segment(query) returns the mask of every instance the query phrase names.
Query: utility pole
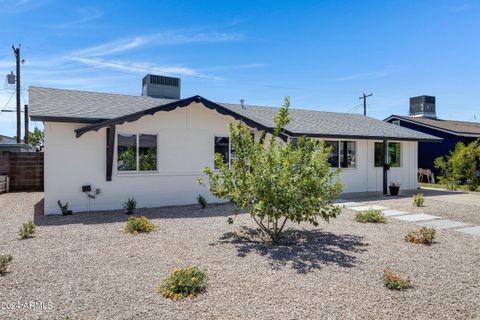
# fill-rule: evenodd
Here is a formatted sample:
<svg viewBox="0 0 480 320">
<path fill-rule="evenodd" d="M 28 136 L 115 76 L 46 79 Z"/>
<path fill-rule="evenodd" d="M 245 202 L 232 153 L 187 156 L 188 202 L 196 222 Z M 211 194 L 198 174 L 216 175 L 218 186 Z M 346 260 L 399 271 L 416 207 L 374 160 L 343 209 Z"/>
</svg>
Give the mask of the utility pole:
<svg viewBox="0 0 480 320">
<path fill-rule="evenodd" d="M 366 116 L 366 111 L 367 103 L 366 105 L 367 97 L 368 97 L 372 96 L 372 93 L 371 93 L 367 95 L 364 92 L 362 97 L 359 97 L 359 99 L 363 99 L 364 107 L 364 116 Z"/>
<path fill-rule="evenodd" d="M 21 98 L 20 85 L 20 44 L 16 49 L 12 44 L 12 48 L 16 59 L 16 101 L 17 123 L 17 143 L 21 143 L 21 103 L 20 96 Z"/>
</svg>

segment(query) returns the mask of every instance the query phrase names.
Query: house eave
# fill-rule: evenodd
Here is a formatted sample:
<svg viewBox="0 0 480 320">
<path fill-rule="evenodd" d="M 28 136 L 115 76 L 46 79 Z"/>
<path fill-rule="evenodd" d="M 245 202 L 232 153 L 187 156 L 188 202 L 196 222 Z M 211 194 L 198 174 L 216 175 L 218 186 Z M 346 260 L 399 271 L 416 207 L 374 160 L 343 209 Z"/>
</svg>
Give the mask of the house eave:
<svg viewBox="0 0 480 320">
<path fill-rule="evenodd" d="M 447 133 L 453 135 L 457 136 L 466 137 L 480 138 L 480 134 L 470 133 L 461 132 L 440 128 L 435 126 L 422 123 L 415 121 L 409 120 L 409 119 L 402 116 L 401 116 L 392 115 L 387 118 L 383 120 L 387 122 L 394 119 L 397 120 L 404 121 L 413 124 L 432 129 Z"/>
<path fill-rule="evenodd" d="M 101 122 L 106 120 L 108 119 L 94 118 L 70 117 L 58 116 L 47 116 L 35 115 L 31 115 L 30 118 L 32 121 L 49 122 L 56 122 L 77 123 L 81 123 L 92 124 Z"/>
<path fill-rule="evenodd" d="M 130 114 L 92 124 L 75 130 L 76 136 L 78 138 L 84 134 L 91 131 L 97 131 L 102 128 L 122 124 L 125 122 L 133 122 L 144 116 L 154 114 L 161 111 L 170 111 L 180 107 L 185 107 L 194 102 L 203 104 L 204 106 L 221 114 L 231 116 L 235 119 L 243 122 L 249 126 L 254 127 L 260 130 L 271 132 L 273 129 L 251 119 L 241 115 L 222 106 L 200 96 L 196 95 L 189 98 L 183 99 L 166 104 L 155 107 Z"/>
</svg>

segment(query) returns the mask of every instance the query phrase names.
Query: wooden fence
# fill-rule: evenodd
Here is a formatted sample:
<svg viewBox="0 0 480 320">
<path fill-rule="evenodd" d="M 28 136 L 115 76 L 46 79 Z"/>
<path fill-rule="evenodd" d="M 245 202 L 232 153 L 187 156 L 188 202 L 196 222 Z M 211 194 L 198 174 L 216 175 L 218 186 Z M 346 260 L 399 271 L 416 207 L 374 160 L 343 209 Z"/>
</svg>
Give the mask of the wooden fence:
<svg viewBox="0 0 480 320">
<path fill-rule="evenodd" d="M 16 152 L 5 152 L 0 155 L 0 175 L 8 175 L 10 179 L 10 191 L 43 191 L 44 183 L 44 153 Z"/>
</svg>

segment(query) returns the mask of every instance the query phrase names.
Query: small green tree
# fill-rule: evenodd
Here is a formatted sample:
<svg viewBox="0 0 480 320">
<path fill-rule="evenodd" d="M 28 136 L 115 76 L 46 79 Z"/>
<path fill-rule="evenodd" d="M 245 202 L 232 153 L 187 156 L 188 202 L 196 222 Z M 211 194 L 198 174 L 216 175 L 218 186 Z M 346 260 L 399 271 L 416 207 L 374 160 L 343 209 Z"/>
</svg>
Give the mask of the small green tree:
<svg viewBox="0 0 480 320">
<path fill-rule="evenodd" d="M 230 124 L 230 137 L 233 156 L 230 165 L 224 162 L 220 154 L 215 154 L 215 161 L 218 171 L 205 166 L 204 172 L 208 177 L 208 187 L 212 194 L 217 197 L 230 200 L 235 205 L 235 214 L 242 210 L 247 210 L 261 231 L 262 235 L 273 241 L 278 240 L 288 220 L 296 223 L 307 222 L 317 227 L 320 218 L 327 221 L 331 218 L 335 218 L 341 211 L 340 207 L 332 205 L 334 201 L 342 191 L 343 186 L 338 177 L 339 169 L 332 170 L 327 160 L 331 149 L 321 141 L 300 137 L 295 144 L 281 140 L 283 129 L 289 122 L 288 112 L 290 101 L 287 96 L 282 108 L 274 119 L 275 128 L 268 141 L 264 140 L 266 136 L 263 132 L 261 140 L 257 142 L 250 133 L 250 129 L 240 121 L 237 125 Z M 200 183 L 205 185 L 203 181 L 199 179 Z"/>
<path fill-rule="evenodd" d="M 447 185 L 447 187 L 452 190 L 456 190 L 460 184 L 465 184 L 472 190 L 476 190 L 480 183 L 480 178 L 476 175 L 478 174 L 477 170 L 480 160 L 480 140 L 477 140 L 467 145 L 460 142 L 456 144 L 454 151 L 451 151 L 449 155 L 444 157 L 438 157 L 435 161 L 435 167 L 440 170 L 439 182 Z"/>
<path fill-rule="evenodd" d="M 29 143 L 33 145 L 36 149 L 39 152 L 43 150 L 44 144 L 44 131 L 39 129 L 36 126 L 33 132 L 29 131 L 28 135 L 29 139 Z"/>
</svg>

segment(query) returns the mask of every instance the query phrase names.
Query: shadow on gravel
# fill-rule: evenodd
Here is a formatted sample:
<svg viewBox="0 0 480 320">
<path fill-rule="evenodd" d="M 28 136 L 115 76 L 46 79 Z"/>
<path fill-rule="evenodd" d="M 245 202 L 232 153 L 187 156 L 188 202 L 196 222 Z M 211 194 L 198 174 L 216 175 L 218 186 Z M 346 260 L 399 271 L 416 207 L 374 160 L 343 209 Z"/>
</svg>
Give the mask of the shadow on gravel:
<svg viewBox="0 0 480 320">
<path fill-rule="evenodd" d="M 333 264 L 338 266 L 347 268 L 355 266 L 357 262 L 356 253 L 366 252 L 368 244 L 362 241 L 364 237 L 347 234 L 338 235 L 333 233 L 320 230 L 296 230 L 290 229 L 285 232 L 285 237 L 276 244 L 270 244 L 263 241 L 259 238 L 255 229 L 245 227 L 241 227 L 239 231 L 225 233 L 218 242 L 210 245 L 225 244 L 234 244 L 240 257 L 244 257 L 248 254 L 254 252 L 271 259 L 271 264 L 275 269 L 289 264 L 300 273 L 304 273 L 315 269 L 319 269 L 323 265 L 328 265 Z"/>
<path fill-rule="evenodd" d="M 81 224 L 87 225 L 92 224 L 104 224 L 120 222 L 126 222 L 130 215 L 125 214 L 125 210 L 92 211 L 90 212 L 75 212 L 71 215 L 66 216 L 58 215 L 43 215 L 43 200 L 35 205 L 34 224 L 41 226 L 53 226 L 58 225 Z M 138 208 L 133 216 L 145 216 L 150 219 L 182 219 L 195 218 L 218 217 L 225 217 L 233 214 L 233 208 L 231 204 L 226 203 L 224 204 L 209 204 L 206 209 L 202 209 L 197 205 L 174 206 L 155 208 Z"/>
</svg>

